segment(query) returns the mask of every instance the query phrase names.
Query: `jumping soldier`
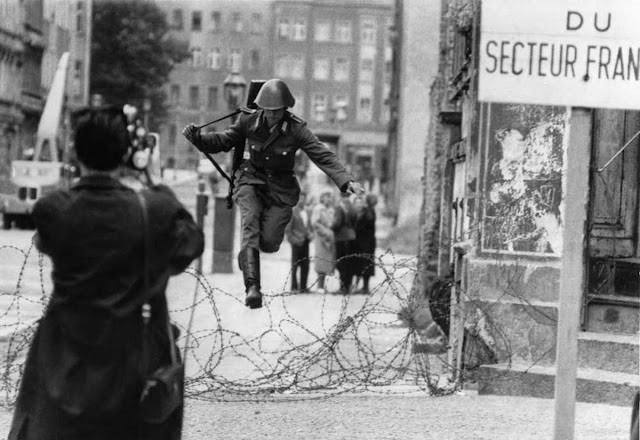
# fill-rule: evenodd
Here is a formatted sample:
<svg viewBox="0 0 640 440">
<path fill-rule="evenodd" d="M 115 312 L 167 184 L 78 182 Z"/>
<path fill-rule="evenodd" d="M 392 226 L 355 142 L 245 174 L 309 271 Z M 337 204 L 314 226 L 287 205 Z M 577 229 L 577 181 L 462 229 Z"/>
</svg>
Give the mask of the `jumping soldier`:
<svg viewBox="0 0 640 440">
<path fill-rule="evenodd" d="M 251 308 L 260 308 L 262 304 L 259 252 L 275 253 L 283 241 L 285 229 L 291 218 L 292 210 L 299 198 L 300 187 L 293 170 L 296 150 L 301 149 L 324 172 L 330 177 L 342 192 L 363 193 L 363 189 L 348 173 L 335 154 L 319 141 L 306 126 L 306 122 L 287 110 L 295 105 L 295 100 L 286 84 L 280 79 L 271 79 L 262 86 L 255 99 L 258 109 L 252 112 L 242 112 L 236 123 L 225 131 L 202 134 L 194 124 L 190 124 L 183 129 L 183 135 L 201 151 L 209 153 L 227 152 L 234 148 L 244 148 L 242 160 L 238 169 L 234 171 L 236 184 L 234 192 L 234 199 L 240 209 L 241 219 L 242 242 L 238 258 L 238 263 L 243 275 L 246 292 L 245 304 Z"/>
</svg>

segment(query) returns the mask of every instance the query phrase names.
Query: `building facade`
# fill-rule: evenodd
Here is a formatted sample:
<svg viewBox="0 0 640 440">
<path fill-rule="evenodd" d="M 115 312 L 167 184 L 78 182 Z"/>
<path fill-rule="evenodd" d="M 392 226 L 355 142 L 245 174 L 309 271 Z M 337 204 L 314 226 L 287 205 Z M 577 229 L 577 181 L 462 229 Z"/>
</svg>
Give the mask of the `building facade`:
<svg viewBox="0 0 640 440">
<path fill-rule="evenodd" d="M 393 21 L 393 1 L 383 1 L 279 0 L 273 2 L 273 55 L 274 65 L 273 76 L 281 78 L 290 85 L 297 101 L 294 112 L 304 118 L 313 132 L 345 161 L 356 178 L 362 182 L 368 190 L 379 192 L 382 184 L 389 180 L 387 128 L 390 117 L 389 98 L 391 79 L 391 36 Z M 308 177 L 316 184 L 323 183 L 326 179 L 312 166 Z"/>
<path fill-rule="evenodd" d="M 175 1 L 156 1 L 166 13 L 175 37 L 188 42 L 192 57 L 174 68 L 166 91 L 170 105 L 169 118 L 162 131 L 166 165 L 192 168 L 200 156 L 180 135 L 181 128 L 190 122 L 201 123 L 218 118 L 229 111 L 223 92 L 224 79 L 232 72 L 240 73 L 246 81 L 276 77 L 283 79 L 290 87 L 296 99 L 296 106 L 291 110 L 307 121 L 312 131 L 337 152 L 361 181 L 378 192 L 382 183 L 389 178 L 387 139 L 387 124 L 389 120 L 388 98 L 391 78 L 391 53 L 390 32 L 393 19 L 393 0 L 380 0 L 372 2 L 321 0 L 209 1 Z M 301 167 L 310 169 L 320 183 L 326 183 L 325 179 L 301 157 Z M 215 129 L 225 128 L 224 121 Z"/>
<path fill-rule="evenodd" d="M 430 116 L 429 97 L 430 87 L 436 76 L 438 68 L 438 35 L 440 2 L 433 0 L 395 0 L 396 10 L 396 30 L 393 40 L 394 81 L 391 94 L 392 118 L 389 127 L 390 168 L 392 177 L 386 189 L 387 212 L 394 216 L 396 222 L 401 225 L 415 225 L 418 221 L 422 193 L 421 188 L 421 178 L 423 173 L 424 147 L 427 138 L 428 122 Z"/>
<path fill-rule="evenodd" d="M 15 157 L 19 144 L 19 139 L 23 117 L 21 105 L 22 77 L 23 56 L 25 51 L 25 46 L 23 37 L 24 15 L 24 10 L 19 0 L 1 0 L 0 5 L 0 29 L 0 175 L 8 176 L 10 172 L 11 160 Z M 0 179 L 0 191 L 5 192 L 9 190 L 7 180 Z"/>
<path fill-rule="evenodd" d="M 0 185 L 0 193 L 11 193 L 13 189 L 9 180 L 12 160 L 22 158 L 35 146 L 37 129 L 46 96 L 60 57 L 65 52 L 71 52 L 72 72 L 68 81 L 67 94 L 69 107 L 84 105 L 87 101 L 86 89 L 88 74 L 88 58 L 91 0 L 72 1 L 68 0 L 1 0 L 0 5 L 0 91 Z"/>
<path fill-rule="evenodd" d="M 628 404 L 640 384 L 638 377 L 638 332 L 640 328 L 640 258 L 639 189 L 640 143 L 637 139 L 605 170 L 598 169 L 640 130 L 640 113 L 636 111 L 597 109 L 571 109 L 564 107 L 479 102 L 477 71 L 480 28 L 480 2 L 472 0 L 442 0 L 439 73 L 432 87 L 430 102 L 432 114 L 425 154 L 423 213 L 419 259 L 421 268 L 416 293 L 436 300 L 444 294 L 450 306 L 450 362 L 459 378 L 462 367 L 480 366 L 481 392 L 553 397 L 560 304 L 567 293 L 561 287 L 582 289 L 581 321 L 578 336 L 578 400 Z M 472 341 L 477 341 L 490 356 L 480 359 L 466 356 Z M 579 238 L 577 246 L 565 246 L 566 240 Z M 450 285 L 450 291 L 436 288 Z M 578 192 L 585 199 L 576 201 Z"/>
<path fill-rule="evenodd" d="M 186 1 L 156 1 L 166 14 L 174 37 L 188 43 L 191 57 L 173 68 L 166 90 L 169 102 L 169 116 L 160 133 L 164 147 L 162 159 L 166 166 L 193 169 L 200 158 L 197 150 L 190 146 L 181 134 L 182 128 L 192 122 L 198 124 L 216 119 L 230 112 L 230 108 L 224 96 L 224 82 L 230 73 L 240 73 L 248 82 L 253 79 L 267 79 L 271 76 L 272 66 L 270 47 L 272 20 L 270 2 L 241 0 L 211 1 L 200 0 Z M 224 129 L 230 121 L 224 121 L 208 129 Z M 225 162 L 227 158 L 223 156 L 220 161 Z"/>
</svg>

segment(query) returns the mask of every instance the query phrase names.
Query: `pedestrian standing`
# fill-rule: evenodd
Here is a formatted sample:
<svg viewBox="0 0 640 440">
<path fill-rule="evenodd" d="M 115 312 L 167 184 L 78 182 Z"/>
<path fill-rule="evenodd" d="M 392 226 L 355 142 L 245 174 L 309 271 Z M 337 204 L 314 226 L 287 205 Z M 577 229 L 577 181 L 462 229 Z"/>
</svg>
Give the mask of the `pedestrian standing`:
<svg viewBox="0 0 640 440">
<path fill-rule="evenodd" d="M 318 276 L 317 286 L 320 291 L 326 294 L 326 277 L 334 272 L 335 264 L 335 243 L 333 230 L 332 228 L 334 216 L 333 197 L 331 192 L 325 192 L 321 194 L 319 203 L 313 207 L 311 221 L 314 233 L 314 268 Z"/>
<path fill-rule="evenodd" d="M 376 216 L 375 207 L 377 204 L 377 197 L 373 194 L 368 194 L 362 204 L 357 211 L 357 215 L 355 225 L 355 236 L 356 234 L 354 254 L 356 254 L 355 261 L 356 275 L 362 279 L 363 283 L 362 289 L 356 292 L 369 295 L 369 280 L 374 275 L 375 267 L 376 231 Z"/>
<path fill-rule="evenodd" d="M 313 234 L 312 233 L 310 214 L 307 210 L 305 193 L 301 193 L 297 205 L 293 208 L 291 220 L 284 231 L 291 248 L 291 288 L 292 292 L 308 292 L 307 283 L 309 268 L 309 245 Z M 298 271 L 299 269 L 300 275 L 298 280 Z"/>
<path fill-rule="evenodd" d="M 234 148 L 244 148 L 243 161 L 238 170 L 234 170 L 237 184 L 235 188 L 234 199 L 238 206 L 241 214 L 242 241 L 238 259 L 239 266 L 243 273 L 246 295 L 245 304 L 252 309 L 262 307 L 262 294 L 260 288 L 260 251 L 270 253 L 278 251 L 284 237 L 284 231 L 292 215 L 292 208 L 298 201 L 300 186 L 294 172 L 296 152 L 300 149 L 324 172 L 330 177 L 342 192 L 363 193 L 361 185 L 355 182 L 333 152 L 318 140 L 306 126 L 304 121 L 286 110 L 296 103 L 286 83 L 278 79 L 271 79 L 262 86 L 255 100 L 258 110 L 241 114 L 237 122 L 225 131 L 202 134 L 193 123 L 183 129 L 183 135 L 201 151 L 209 153 L 227 152 Z"/>
<path fill-rule="evenodd" d="M 334 220 L 332 227 L 335 238 L 336 260 L 336 268 L 338 269 L 340 280 L 340 289 L 335 293 L 342 294 L 349 294 L 353 278 L 355 275 L 354 256 L 355 240 L 355 224 L 356 216 L 354 208 L 350 200 L 350 194 L 343 193 L 337 207 L 336 205 Z"/>
<path fill-rule="evenodd" d="M 170 363 L 170 345 L 165 291 L 170 276 L 182 272 L 203 250 L 203 236 L 190 215 L 166 186 L 156 186 L 143 191 L 148 218 L 153 219 L 145 229 L 143 207 L 136 193 L 115 179 L 117 168 L 128 149 L 126 119 L 121 110 L 113 108 L 80 110 L 74 114 L 75 126 L 74 147 L 82 169 L 82 177 L 69 189 L 55 191 L 40 198 L 34 206 L 32 214 L 37 231 L 34 241 L 37 248 L 52 259 L 53 292 L 44 315 L 39 322 L 27 356 L 9 435 L 9 440 L 135 440 L 175 440 L 181 437 L 182 408 L 175 409 L 165 420 L 152 423 L 140 419 L 139 405 L 146 378 L 159 367 Z M 143 320 L 142 311 L 151 306 L 148 321 Z M 146 284 L 146 272 L 153 274 Z"/>
</svg>

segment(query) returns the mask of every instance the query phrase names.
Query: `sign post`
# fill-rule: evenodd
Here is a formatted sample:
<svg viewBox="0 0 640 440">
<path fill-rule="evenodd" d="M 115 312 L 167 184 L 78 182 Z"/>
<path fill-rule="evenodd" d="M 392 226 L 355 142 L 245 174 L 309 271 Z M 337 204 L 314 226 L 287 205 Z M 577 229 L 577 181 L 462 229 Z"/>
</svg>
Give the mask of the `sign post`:
<svg viewBox="0 0 640 440">
<path fill-rule="evenodd" d="M 482 0 L 479 70 L 479 101 L 564 106 L 571 107 L 563 178 L 564 198 L 562 260 L 559 294 L 556 363 L 554 440 L 570 440 L 574 439 L 579 324 L 585 277 L 585 261 L 591 136 L 593 131 L 591 108 L 606 108 L 640 110 L 640 28 L 637 24 L 640 14 L 640 2 L 624 0 L 539 0 L 528 2 L 508 0 Z"/>
<path fill-rule="evenodd" d="M 575 107 L 571 109 L 569 123 L 569 140 L 566 155 L 566 167 L 564 177 L 564 209 L 562 258 L 559 291 L 559 299 L 556 350 L 555 401 L 554 422 L 554 440 L 574 440 L 574 435 L 578 348 L 578 335 L 585 276 L 584 263 L 588 197 L 589 191 L 589 174 L 591 135 L 591 110 Z"/>
</svg>

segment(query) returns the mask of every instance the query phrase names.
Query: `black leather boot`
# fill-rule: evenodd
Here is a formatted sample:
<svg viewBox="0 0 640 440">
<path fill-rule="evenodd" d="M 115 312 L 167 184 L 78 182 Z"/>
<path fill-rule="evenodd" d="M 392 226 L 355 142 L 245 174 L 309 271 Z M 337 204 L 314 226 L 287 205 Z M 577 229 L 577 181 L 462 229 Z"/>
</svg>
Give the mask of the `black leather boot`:
<svg viewBox="0 0 640 440">
<path fill-rule="evenodd" d="M 240 265 L 242 269 L 246 292 L 245 305 L 252 309 L 258 308 L 262 308 L 262 294 L 260 290 L 260 262 L 258 249 L 252 248 L 246 248 L 239 255 Z"/>
</svg>

